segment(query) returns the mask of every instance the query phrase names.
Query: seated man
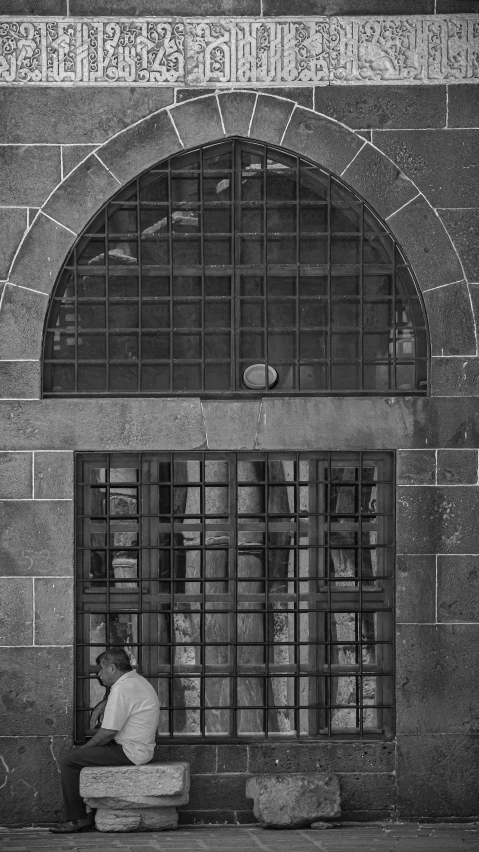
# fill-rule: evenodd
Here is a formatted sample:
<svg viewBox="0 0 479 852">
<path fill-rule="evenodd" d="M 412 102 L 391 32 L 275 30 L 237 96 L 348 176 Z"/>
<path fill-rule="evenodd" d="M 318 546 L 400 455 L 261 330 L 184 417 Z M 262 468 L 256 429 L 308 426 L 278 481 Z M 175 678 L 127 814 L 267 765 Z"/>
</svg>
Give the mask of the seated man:
<svg viewBox="0 0 479 852">
<path fill-rule="evenodd" d="M 132 669 L 128 656 L 123 648 L 109 648 L 97 658 L 100 665 L 99 678 L 105 687 L 110 687 L 109 697 L 96 706 L 92 715 L 92 726 L 103 716 L 101 726 L 90 740 L 83 745 L 70 749 L 61 758 L 61 778 L 65 821 L 54 826 L 49 830 L 54 833 L 68 833 L 82 831 L 93 826 L 93 814 L 87 814 L 86 807 L 79 792 L 79 778 L 81 768 L 95 766 L 117 766 L 146 764 L 153 758 L 159 715 L 159 702 L 156 692 L 148 681 Z"/>
</svg>

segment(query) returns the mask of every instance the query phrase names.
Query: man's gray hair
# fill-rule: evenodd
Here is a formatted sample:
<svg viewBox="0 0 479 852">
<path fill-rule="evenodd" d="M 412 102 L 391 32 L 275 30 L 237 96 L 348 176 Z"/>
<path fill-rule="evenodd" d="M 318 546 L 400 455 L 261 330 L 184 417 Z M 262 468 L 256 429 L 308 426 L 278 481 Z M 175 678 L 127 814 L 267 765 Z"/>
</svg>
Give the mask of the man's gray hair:
<svg viewBox="0 0 479 852">
<path fill-rule="evenodd" d="M 130 659 L 128 655 L 124 649 L 119 647 L 115 647 L 111 648 L 108 648 L 95 659 L 98 666 L 103 662 L 114 665 L 118 670 L 127 672 L 132 670 Z"/>
</svg>

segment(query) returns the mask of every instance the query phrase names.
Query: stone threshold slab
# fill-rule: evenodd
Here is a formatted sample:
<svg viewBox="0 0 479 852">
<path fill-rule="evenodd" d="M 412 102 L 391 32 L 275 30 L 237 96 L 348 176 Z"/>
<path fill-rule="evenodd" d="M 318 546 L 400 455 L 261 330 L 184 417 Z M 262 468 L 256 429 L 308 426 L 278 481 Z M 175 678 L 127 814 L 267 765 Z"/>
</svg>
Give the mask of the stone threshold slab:
<svg viewBox="0 0 479 852">
<path fill-rule="evenodd" d="M 0 17 L 0 85 L 172 86 L 216 86 L 241 87 L 253 85 L 284 86 L 393 84 L 412 85 L 451 83 L 474 83 L 479 81 L 479 15 L 418 15 L 413 16 L 326 17 L 230 18 L 155 18 L 110 17 L 106 18 Z"/>
</svg>

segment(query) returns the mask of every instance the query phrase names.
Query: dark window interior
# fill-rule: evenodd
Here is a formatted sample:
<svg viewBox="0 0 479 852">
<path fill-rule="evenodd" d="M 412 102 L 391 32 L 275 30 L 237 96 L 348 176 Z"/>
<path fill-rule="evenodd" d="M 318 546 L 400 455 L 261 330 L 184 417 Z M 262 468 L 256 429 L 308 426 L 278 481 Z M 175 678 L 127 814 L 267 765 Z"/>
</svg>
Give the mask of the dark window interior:
<svg viewBox="0 0 479 852">
<path fill-rule="evenodd" d="M 44 395 L 151 395 L 200 393 L 206 395 L 266 393 L 426 393 L 427 339 L 423 308 L 409 267 L 387 228 L 358 196 L 327 172 L 301 158 L 259 143 L 231 140 L 178 155 L 153 168 L 126 187 L 94 219 L 69 256 L 54 291 L 47 324 L 44 358 Z"/>
</svg>

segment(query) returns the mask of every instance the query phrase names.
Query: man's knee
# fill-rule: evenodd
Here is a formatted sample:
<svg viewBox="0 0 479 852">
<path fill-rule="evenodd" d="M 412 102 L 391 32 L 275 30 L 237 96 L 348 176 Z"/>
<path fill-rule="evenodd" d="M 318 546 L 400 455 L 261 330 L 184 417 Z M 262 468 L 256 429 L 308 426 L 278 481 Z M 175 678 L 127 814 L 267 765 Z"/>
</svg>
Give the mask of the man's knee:
<svg viewBox="0 0 479 852">
<path fill-rule="evenodd" d="M 60 765 L 61 769 L 73 769 L 79 766 L 78 759 L 80 756 L 78 747 L 74 747 L 64 752 L 60 759 Z"/>
</svg>

